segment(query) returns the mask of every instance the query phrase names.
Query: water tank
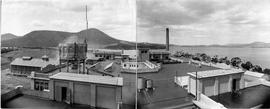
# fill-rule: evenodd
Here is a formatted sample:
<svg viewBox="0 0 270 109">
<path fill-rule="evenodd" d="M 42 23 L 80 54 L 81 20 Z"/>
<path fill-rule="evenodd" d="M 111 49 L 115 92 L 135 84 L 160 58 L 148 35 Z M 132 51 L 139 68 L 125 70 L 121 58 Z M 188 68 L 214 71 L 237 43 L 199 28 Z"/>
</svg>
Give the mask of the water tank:
<svg viewBox="0 0 270 109">
<path fill-rule="evenodd" d="M 145 88 L 145 79 L 140 77 L 139 77 L 137 81 L 138 82 L 137 86 L 138 84 L 138 90 L 141 90 Z"/>
<path fill-rule="evenodd" d="M 75 60 L 73 59 L 79 60 L 86 59 L 87 49 L 87 44 L 85 43 L 64 43 L 66 44 L 61 44 L 59 45 L 60 59 L 65 60 Z"/>
<path fill-rule="evenodd" d="M 149 88 L 147 89 L 152 88 L 153 88 L 153 80 L 149 79 L 147 80 L 146 81 L 146 88 Z"/>
</svg>

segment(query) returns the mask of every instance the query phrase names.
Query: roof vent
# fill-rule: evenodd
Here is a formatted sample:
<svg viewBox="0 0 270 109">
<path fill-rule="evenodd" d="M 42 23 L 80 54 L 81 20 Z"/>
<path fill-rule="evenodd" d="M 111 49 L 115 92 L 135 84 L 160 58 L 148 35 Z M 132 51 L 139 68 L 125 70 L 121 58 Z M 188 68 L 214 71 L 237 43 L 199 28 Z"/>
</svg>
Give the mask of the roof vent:
<svg viewBox="0 0 270 109">
<path fill-rule="evenodd" d="M 31 60 L 33 58 L 28 56 L 23 56 L 22 59 L 25 60 Z"/>
<path fill-rule="evenodd" d="M 42 60 L 45 61 L 49 61 L 49 57 L 47 55 L 43 55 L 45 56 L 42 56 Z"/>
</svg>

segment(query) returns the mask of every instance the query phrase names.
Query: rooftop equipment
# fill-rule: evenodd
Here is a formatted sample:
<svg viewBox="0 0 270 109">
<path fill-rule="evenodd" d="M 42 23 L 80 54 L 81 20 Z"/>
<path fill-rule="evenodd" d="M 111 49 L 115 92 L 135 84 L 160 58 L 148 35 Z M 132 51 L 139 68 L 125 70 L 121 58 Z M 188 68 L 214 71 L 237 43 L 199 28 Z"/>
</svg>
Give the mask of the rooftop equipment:
<svg viewBox="0 0 270 109">
<path fill-rule="evenodd" d="M 145 78 L 139 77 L 137 81 L 139 83 L 137 84 L 138 86 L 137 85 L 138 92 L 141 92 L 141 90 L 145 89 Z"/>
<path fill-rule="evenodd" d="M 25 60 L 31 60 L 32 58 L 33 57 L 23 56 L 22 59 Z"/>
<path fill-rule="evenodd" d="M 146 88 L 147 90 L 152 89 L 153 89 L 153 80 L 149 79 L 147 79 L 146 82 Z"/>
</svg>

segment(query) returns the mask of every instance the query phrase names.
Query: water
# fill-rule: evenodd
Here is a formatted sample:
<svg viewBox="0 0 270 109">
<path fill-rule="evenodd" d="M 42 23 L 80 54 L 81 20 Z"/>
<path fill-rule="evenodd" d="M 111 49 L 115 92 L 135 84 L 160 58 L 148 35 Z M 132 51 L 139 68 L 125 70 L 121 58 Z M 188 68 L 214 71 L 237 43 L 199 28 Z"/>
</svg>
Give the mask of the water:
<svg viewBox="0 0 270 109">
<path fill-rule="evenodd" d="M 175 46 L 171 47 L 171 52 L 174 53 L 177 51 L 183 50 L 186 52 L 193 53 L 191 54 L 198 53 L 205 53 L 211 56 L 218 55 L 219 57 L 223 57 L 227 56 L 229 58 L 235 57 L 239 57 L 244 61 L 249 61 L 253 63 L 253 65 L 259 65 L 263 68 L 270 68 L 270 48 L 235 48 L 217 47 L 184 47 Z"/>
</svg>

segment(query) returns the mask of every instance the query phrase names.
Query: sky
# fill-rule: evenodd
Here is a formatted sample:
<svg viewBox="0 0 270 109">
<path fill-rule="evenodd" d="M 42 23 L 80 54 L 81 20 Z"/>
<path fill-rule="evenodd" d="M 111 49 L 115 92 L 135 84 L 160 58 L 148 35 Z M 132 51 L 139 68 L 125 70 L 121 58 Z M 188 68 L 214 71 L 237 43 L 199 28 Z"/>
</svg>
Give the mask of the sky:
<svg viewBox="0 0 270 109">
<path fill-rule="evenodd" d="M 4 0 L 2 1 L 1 30 L 1 34 L 10 33 L 20 36 L 22 36 L 32 31 L 37 30 L 51 30 L 73 32 L 78 32 L 82 30 L 86 29 L 85 10 L 85 6 L 88 5 L 88 16 L 89 28 L 96 28 L 115 38 L 125 40 L 132 41 L 136 41 L 136 4 L 135 0 Z"/>
<path fill-rule="evenodd" d="M 249 43 L 257 41 L 265 42 L 270 43 L 270 0 L 137 0 L 137 40 L 140 42 L 148 42 L 165 43 L 165 29 L 166 27 L 170 28 L 170 43 L 180 45 L 201 45 L 220 44 L 243 43 Z"/>
<path fill-rule="evenodd" d="M 74 32 L 78 32 L 86 28 L 85 17 L 85 5 L 88 5 L 88 14 L 89 28 L 96 28 L 115 38 L 130 41 L 160 43 L 165 43 L 165 28 L 170 28 L 170 44 L 187 45 L 202 45 L 219 44 L 242 43 L 249 43 L 257 41 L 270 43 L 270 0 L 136 0 L 138 1 L 132 0 L 2 0 L 1 25 L 1 34 L 10 33 L 20 36 L 22 36 L 34 30 L 50 30 Z"/>
</svg>

